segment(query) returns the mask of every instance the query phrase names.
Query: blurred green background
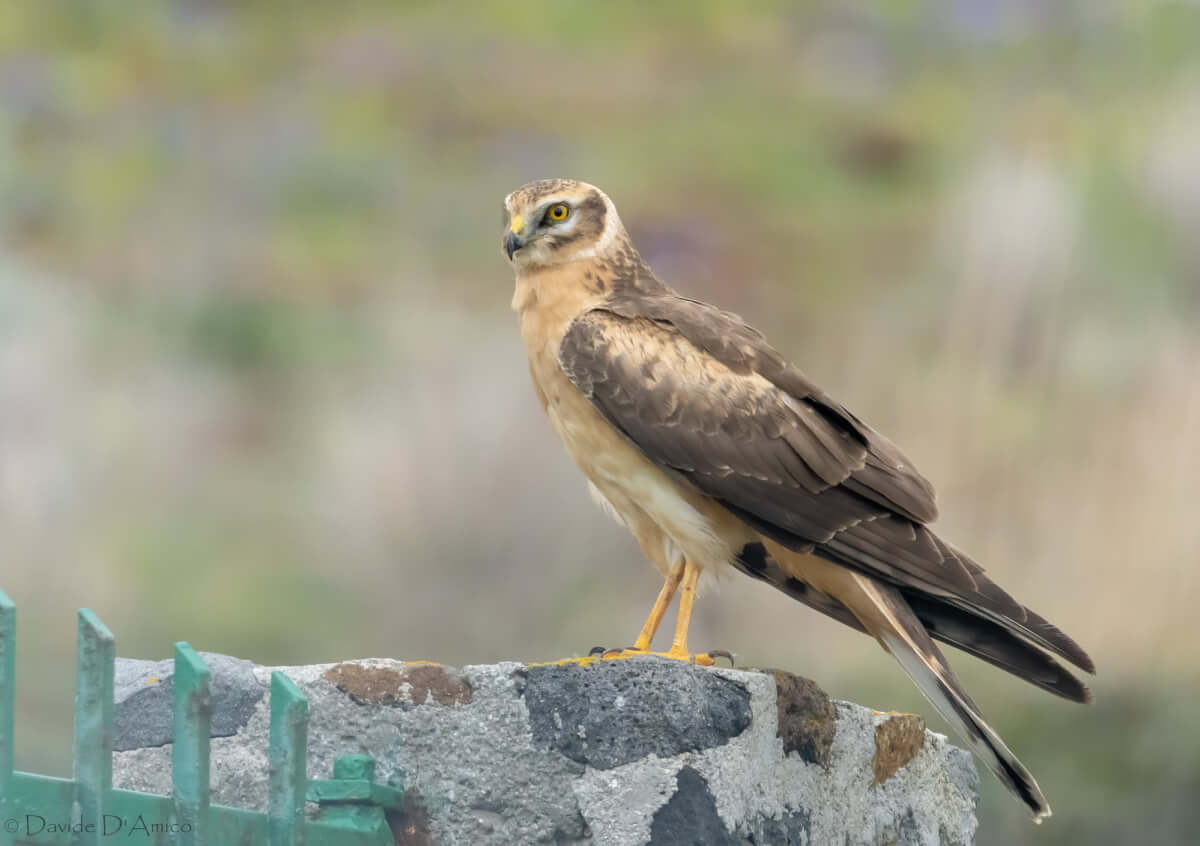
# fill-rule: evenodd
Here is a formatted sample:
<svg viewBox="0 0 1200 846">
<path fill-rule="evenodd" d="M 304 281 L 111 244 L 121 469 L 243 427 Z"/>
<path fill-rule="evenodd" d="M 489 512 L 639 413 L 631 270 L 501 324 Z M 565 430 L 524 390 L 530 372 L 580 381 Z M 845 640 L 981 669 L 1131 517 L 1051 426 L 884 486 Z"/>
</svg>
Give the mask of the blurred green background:
<svg viewBox="0 0 1200 846">
<path fill-rule="evenodd" d="M 512 279 L 499 248 L 502 196 L 532 178 L 570 175 L 604 187 L 658 275 L 685 292 L 742 313 L 813 378 L 900 444 L 940 489 L 941 532 L 981 560 L 1003 585 L 1081 640 L 1100 665 L 1093 707 L 1070 706 L 961 656 L 956 665 L 995 725 L 1041 780 L 1056 816 L 1040 829 L 984 774 L 979 844 L 1188 843 L 1200 827 L 1200 660 L 1194 608 L 1200 589 L 1200 6 L 1194 3 L 960 0 L 794 3 L 321 4 L 81 1 L 0 4 L 0 581 L 20 608 L 18 767 L 68 774 L 75 607 L 90 606 L 117 632 L 119 655 L 162 659 L 176 640 L 274 665 L 382 655 L 458 663 L 552 659 L 632 637 L 659 585 L 629 538 L 598 511 L 536 406 L 509 303 Z M 876 645 L 748 580 L 734 578 L 698 608 L 692 642 L 813 677 L 835 696 L 936 716 Z"/>
</svg>

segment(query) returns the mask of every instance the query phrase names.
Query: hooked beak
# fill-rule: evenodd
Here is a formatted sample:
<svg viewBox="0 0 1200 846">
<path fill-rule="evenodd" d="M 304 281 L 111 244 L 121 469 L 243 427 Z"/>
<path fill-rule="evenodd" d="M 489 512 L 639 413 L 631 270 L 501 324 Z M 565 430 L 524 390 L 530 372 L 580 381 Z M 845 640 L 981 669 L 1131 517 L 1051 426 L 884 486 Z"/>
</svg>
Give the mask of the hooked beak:
<svg viewBox="0 0 1200 846">
<path fill-rule="evenodd" d="M 504 249 L 510 261 L 511 261 L 514 253 L 525 245 L 526 241 L 515 233 L 510 231 L 507 235 L 504 242 Z"/>
</svg>

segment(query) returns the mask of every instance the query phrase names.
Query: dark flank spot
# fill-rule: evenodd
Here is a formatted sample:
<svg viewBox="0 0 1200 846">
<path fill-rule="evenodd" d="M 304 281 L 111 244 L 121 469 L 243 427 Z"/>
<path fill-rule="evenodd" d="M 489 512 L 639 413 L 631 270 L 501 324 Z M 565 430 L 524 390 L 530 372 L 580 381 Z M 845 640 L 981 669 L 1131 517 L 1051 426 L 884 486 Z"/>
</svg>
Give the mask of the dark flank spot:
<svg viewBox="0 0 1200 846">
<path fill-rule="evenodd" d="M 876 750 L 873 759 L 874 784 L 882 784 L 915 757 L 922 750 L 925 737 L 926 724 L 923 718 L 912 714 L 898 714 L 887 719 L 876 726 L 875 733 Z"/>
<path fill-rule="evenodd" d="M 807 592 L 808 587 L 804 582 L 792 577 L 788 577 L 785 583 L 785 590 L 791 594 L 803 594 Z"/>
<path fill-rule="evenodd" d="M 535 744 L 554 749 L 576 762 L 605 770 L 654 754 L 663 759 L 685 752 L 720 746 L 742 733 L 751 722 L 750 695 L 743 686 L 706 669 L 679 662 L 652 658 L 600 662 L 589 666 L 574 664 L 531 666 L 524 673 L 524 694 Z"/>
<path fill-rule="evenodd" d="M 778 726 L 777 734 L 782 740 L 785 754 L 796 752 L 806 761 L 828 767 L 831 761 L 831 750 L 836 728 L 836 711 L 828 695 L 810 680 L 779 670 L 766 670 L 775 677 L 777 689 Z"/>
<path fill-rule="evenodd" d="M 760 542 L 754 542 L 745 545 L 737 555 L 738 561 L 750 574 L 760 577 L 764 574 L 767 568 L 768 560 L 767 554 L 764 544 Z"/>
<path fill-rule="evenodd" d="M 423 705 L 427 704 L 454 705 L 469 704 L 472 700 L 472 691 L 469 684 L 451 669 L 435 664 L 404 664 L 397 668 L 385 666 L 366 666 L 356 663 L 348 662 L 337 665 L 326 672 L 323 677 L 360 704 L 401 705 Z"/>
<path fill-rule="evenodd" d="M 650 846 L 740 846 L 741 841 L 728 831 L 718 815 L 715 799 L 707 782 L 699 772 L 691 767 L 684 767 L 677 775 L 677 788 L 669 801 L 657 810 L 652 820 Z"/>
</svg>

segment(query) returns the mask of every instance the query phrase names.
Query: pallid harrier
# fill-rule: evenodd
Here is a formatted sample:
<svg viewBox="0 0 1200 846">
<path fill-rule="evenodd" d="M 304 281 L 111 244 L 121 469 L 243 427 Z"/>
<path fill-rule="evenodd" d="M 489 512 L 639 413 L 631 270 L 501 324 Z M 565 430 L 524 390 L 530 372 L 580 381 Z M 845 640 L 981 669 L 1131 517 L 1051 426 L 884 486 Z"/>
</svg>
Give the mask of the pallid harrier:
<svg viewBox="0 0 1200 846">
<path fill-rule="evenodd" d="M 939 639 L 1066 699 L 1087 703 L 1090 691 L 1048 652 L 1092 673 L 1093 661 L 1071 638 L 1005 593 L 973 561 L 926 528 L 937 514 L 933 489 L 897 447 L 817 387 L 736 315 L 679 295 L 655 277 L 634 247 L 611 200 L 594 186 L 571 180 L 542 180 L 525 185 L 504 199 L 510 223 L 502 245 L 516 272 L 514 300 L 533 383 L 554 430 L 587 477 L 596 501 L 633 534 L 645 555 L 664 575 L 665 583 L 630 654 L 646 652 L 675 591 L 681 594 L 677 628 L 667 657 L 711 663 L 711 657 L 688 653 L 687 634 L 696 585 L 701 574 L 731 566 L 848 625 L 875 637 L 997 776 L 1041 820 L 1051 812 L 1035 780 L 983 718 L 934 643 Z"/>
</svg>

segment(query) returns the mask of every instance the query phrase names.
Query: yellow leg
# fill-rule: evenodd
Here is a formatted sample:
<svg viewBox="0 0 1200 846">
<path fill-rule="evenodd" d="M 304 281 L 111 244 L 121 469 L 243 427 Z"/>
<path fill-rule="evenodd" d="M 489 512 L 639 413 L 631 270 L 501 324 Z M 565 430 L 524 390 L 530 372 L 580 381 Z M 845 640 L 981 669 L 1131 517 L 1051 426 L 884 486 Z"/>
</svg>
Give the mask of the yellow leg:
<svg viewBox="0 0 1200 846">
<path fill-rule="evenodd" d="M 710 654 L 689 654 L 687 647 L 687 636 L 700 570 L 688 561 L 683 566 L 670 572 L 635 645 L 632 649 L 610 651 L 602 656 L 602 660 L 612 660 L 636 657 L 642 655 L 654 655 L 711 666 L 714 660 Z M 664 653 L 654 653 L 647 650 L 676 589 L 681 595 L 675 635 L 670 650 Z"/>
<path fill-rule="evenodd" d="M 687 651 L 687 637 L 700 569 L 686 562 L 669 572 L 647 619 L 633 647 L 579 658 L 564 659 L 546 663 L 550 665 L 576 664 L 587 667 L 597 661 L 619 660 L 650 655 L 686 661 L 706 666 L 713 666 L 715 655 L 722 655 L 730 659 L 732 666 L 733 656 L 727 652 L 717 651 L 692 655 Z M 676 629 L 671 649 L 667 652 L 650 652 L 649 648 L 676 591 L 680 591 L 680 604 Z"/>
<path fill-rule="evenodd" d="M 685 567 L 681 565 L 670 570 L 647 619 L 633 646 L 633 650 L 644 651 L 648 650 L 666 611 L 677 589 L 684 574 Z"/>
<path fill-rule="evenodd" d="M 671 648 L 664 654 L 668 657 L 709 665 L 713 663 L 712 658 L 706 654 L 693 656 L 688 652 L 687 639 L 700 570 L 689 562 L 686 562 L 683 576 L 679 590 L 680 598 L 676 629 Z"/>
</svg>

